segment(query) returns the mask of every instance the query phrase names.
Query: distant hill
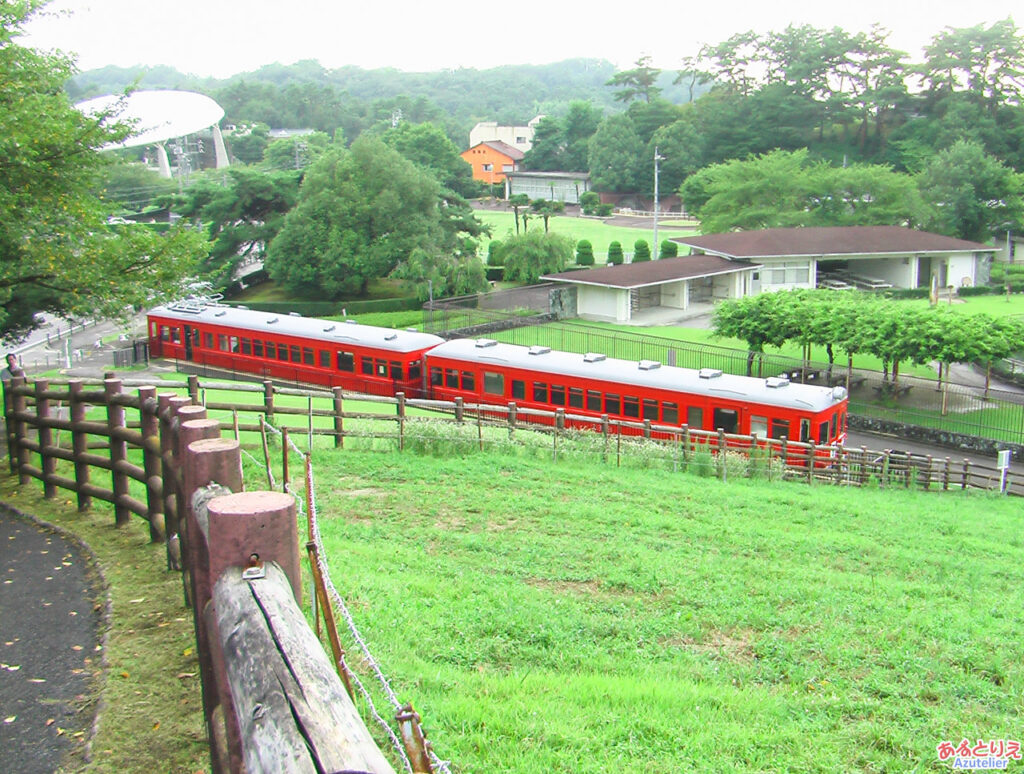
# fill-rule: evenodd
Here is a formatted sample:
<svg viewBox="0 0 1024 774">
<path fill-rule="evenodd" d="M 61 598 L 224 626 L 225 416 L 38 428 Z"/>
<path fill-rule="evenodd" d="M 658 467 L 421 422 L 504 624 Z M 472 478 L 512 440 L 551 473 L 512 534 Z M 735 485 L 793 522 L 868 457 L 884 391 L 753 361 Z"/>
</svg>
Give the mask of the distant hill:
<svg viewBox="0 0 1024 774">
<path fill-rule="evenodd" d="M 413 73 L 390 69 L 362 69 L 353 65 L 329 70 L 312 59 L 289 65 L 273 64 L 225 79 L 199 78 L 166 66 L 128 68 L 111 66 L 81 73 L 70 79 L 66 89 L 74 101 L 104 94 L 117 93 L 134 84 L 137 88 L 194 90 L 213 97 L 226 109 L 225 123 L 266 123 L 272 128 L 305 127 L 332 133 L 340 126 L 349 140 L 376 123 L 390 121 L 399 114 L 411 121 L 431 120 L 443 126 L 458 146 L 466 145 L 470 128 L 479 121 L 496 121 L 502 124 L 522 124 L 539 114 L 561 116 L 571 101 L 586 100 L 610 113 L 622 111 L 623 105 L 613 101 L 613 88 L 605 85 L 616 69 L 607 59 L 572 59 L 548 65 L 510 65 L 481 70 L 469 68 Z M 661 75 L 662 96 L 677 105 L 688 101 L 685 88 L 671 84 L 676 72 L 668 71 Z"/>
</svg>

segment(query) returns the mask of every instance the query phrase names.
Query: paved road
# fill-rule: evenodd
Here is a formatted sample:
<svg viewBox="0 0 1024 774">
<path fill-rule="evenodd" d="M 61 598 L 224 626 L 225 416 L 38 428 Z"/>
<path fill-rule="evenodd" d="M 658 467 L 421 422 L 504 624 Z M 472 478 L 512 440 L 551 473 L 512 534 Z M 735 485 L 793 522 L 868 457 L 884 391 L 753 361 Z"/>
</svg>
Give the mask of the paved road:
<svg viewBox="0 0 1024 774">
<path fill-rule="evenodd" d="M 0 772 L 7 774 L 42 774 L 57 771 L 64 757 L 87 744 L 95 713 L 95 677 L 101 666 L 100 634 L 102 599 L 98 578 L 79 543 L 32 520 L 0 503 L 0 726 Z"/>
</svg>

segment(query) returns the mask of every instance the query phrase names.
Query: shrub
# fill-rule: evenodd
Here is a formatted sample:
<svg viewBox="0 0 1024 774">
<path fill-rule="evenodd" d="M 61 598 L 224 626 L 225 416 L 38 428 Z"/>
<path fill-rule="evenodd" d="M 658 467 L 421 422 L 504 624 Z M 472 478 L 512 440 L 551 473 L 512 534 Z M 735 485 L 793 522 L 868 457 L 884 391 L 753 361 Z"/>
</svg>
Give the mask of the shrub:
<svg viewBox="0 0 1024 774">
<path fill-rule="evenodd" d="M 632 261 L 635 263 L 638 262 L 651 261 L 651 254 L 650 247 L 647 241 L 643 239 L 639 239 L 634 244 L 634 253 Z"/>
<path fill-rule="evenodd" d="M 678 249 L 679 245 L 675 242 L 667 239 L 660 242 L 659 258 L 663 258 L 678 257 Z"/>
<path fill-rule="evenodd" d="M 498 267 L 503 266 L 504 261 L 503 254 L 504 244 L 498 240 L 494 240 L 489 243 L 488 248 L 486 264 L 490 267 Z"/>
<path fill-rule="evenodd" d="M 621 243 L 617 241 L 612 241 L 609 246 L 608 251 L 608 263 L 616 265 L 620 265 L 624 262 L 624 258 Z"/>
<path fill-rule="evenodd" d="M 607 204 L 601 203 L 597 208 L 596 215 L 600 217 L 607 217 L 611 215 L 613 211 L 613 207 L 611 204 Z"/>
<path fill-rule="evenodd" d="M 581 266 L 592 266 L 595 262 L 592 244 L 587 240 L 581 240 L 577 243 L 576 254 L 576 263 Z"/>
<path fill-rule="evenodd" d="M 591 191 L 583 193 L 580 197 L 580 203 L 582 211 L 584 215 L 593 215 L 597 214 L 598 209 L 601 205 L 599 194 Z"/>
</svg>

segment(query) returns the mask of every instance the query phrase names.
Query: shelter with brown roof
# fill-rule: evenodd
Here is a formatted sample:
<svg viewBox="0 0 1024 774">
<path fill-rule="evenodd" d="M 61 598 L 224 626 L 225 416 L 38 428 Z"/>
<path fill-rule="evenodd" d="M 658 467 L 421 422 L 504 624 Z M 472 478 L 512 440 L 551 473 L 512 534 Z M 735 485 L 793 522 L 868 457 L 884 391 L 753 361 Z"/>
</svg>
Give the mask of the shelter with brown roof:
<svg viewBox="0 0 1024 774">
<path fill-rule="evenodd" d="M 497 140 L 490 140 L 476 144 L 459 155 L 472 166 L 474 179 L 491 185 L 504 182 L 507 174 L 516 171 L 524 155 L 522 151 L 504 142 Z"/>
<path fill-rule="evenodd" d="M 716 301 L 748 295 L 751 276 L 762 268 L 759 264 L 734 262 L 717 256 L 704 254 L 558 273 L 544 276 L 545 280 L 572 285 L 576 288 L 577 313 L 581 318 L 639 325 L 667 324 L 688 317 L 709 313 Z"/>
<path fill-rule="evenodd" d="M 940 288 L 968 286 L 988 281 L 990 265 L 995 248 L 982 244 L 897 226 L 849 226 L 764 229 L 672 238 L 677 242 L 690 248 L 693 255 L 716 256 L 729 261 L 745 264 L 755 262 L 763 265 L 763 269 L 751 275 L 750 293 L 795 288 L 876 289 L 930 287 L 933 282 Z"/>
</svg>

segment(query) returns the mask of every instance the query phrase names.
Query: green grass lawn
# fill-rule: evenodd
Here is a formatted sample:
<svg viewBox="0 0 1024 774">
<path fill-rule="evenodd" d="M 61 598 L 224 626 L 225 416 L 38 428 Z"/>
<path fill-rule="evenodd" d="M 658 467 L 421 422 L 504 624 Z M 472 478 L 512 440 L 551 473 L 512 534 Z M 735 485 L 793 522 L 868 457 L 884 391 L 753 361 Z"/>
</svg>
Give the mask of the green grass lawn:
<svg viewBox="0 0 1024 774">
<path fill-rule="evenodd" d="M 615 225 L 608 225 L 600 219 L 563 216 L 555 216 L 550 219 L 549 228 L 551 232 L 570 236 L 575 242 L 585 238 L 592 243 L 596 257 L 603 257 L 607 255 L 608 246 L 611 241 L 620 241 L 625 252 L 630 253 L 636 240 L 644 239 L 650 244 L 653 239 L 653 230 L 649 228 L 632 228 Z M 490 227 L 492 232 L 491 239 L 504 240 L 515 233 L 515 219 L 513 213 L 482 210 L 474 212 L 478 218 Z M 668 238 L 696 233 L 694 228 L 666 227 L 659 228 L 659 241 Z M 542 219 L 530 219 L 529 229 L 543 229 Z M 484 237 L 481 252 L 485 256 L 490 239 Z"/>
<path fill-rule="evenodd" d="M 317 452 L 318 507 L 334 580 L 399 694 L 422 714 L 438 754 L 461 772 L 756 771 L 941 771 L 934 746 L 945 739 L 1014 738 L 1019 734 L 1024 652 L 1019 636 L 1024 595 L 1024 555 L 1019 527 L 1019 503 L 998 497 L 859 490 L 707 479 L 679 474 L 547 462 L 491 455 L 435 459 L 412 454 Z"/>
</svg>

